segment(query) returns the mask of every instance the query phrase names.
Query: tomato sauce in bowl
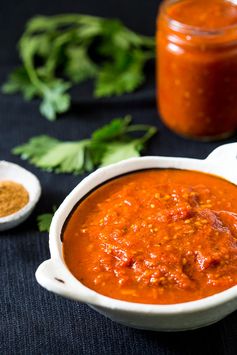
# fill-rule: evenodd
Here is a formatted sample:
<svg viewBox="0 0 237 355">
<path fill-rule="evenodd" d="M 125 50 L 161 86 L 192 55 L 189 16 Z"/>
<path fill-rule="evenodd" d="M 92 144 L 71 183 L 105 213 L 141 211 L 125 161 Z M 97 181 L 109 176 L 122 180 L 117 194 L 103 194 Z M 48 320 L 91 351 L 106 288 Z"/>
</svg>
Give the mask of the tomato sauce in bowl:
<svg viewBox="0 0 237 355">
<path fill-rule="evenodd" d="M 63 233 L 63 252 L 65 262 L 72 274 L 87 287 L 112 298 L 133 302 L 151 304 L 172 304 L 197 300 L 220 292 L 237 284 L 237 187 L 229 182 L 216 176 L 193 171 L 166 169 L 150 169 L 143 171 L 132 173 L 114 179 L 99 187 L 78 203 L 66 222 Z"/>
</svg>

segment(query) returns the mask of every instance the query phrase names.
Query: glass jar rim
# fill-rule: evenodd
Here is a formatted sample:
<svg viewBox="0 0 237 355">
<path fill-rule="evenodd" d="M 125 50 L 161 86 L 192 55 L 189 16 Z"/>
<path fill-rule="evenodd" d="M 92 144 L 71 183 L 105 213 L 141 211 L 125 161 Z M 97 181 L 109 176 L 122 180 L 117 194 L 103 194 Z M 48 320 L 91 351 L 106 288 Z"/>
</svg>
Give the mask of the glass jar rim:
<svg viewBox="0 0 237 355">
<path fill-rule="evenodd" d="M 168 23 L 170 28 L 175 31 L 180 32 L 184 34 L 197 35 L 202 36 L 200 35 L 209 36 L 215 36 L 222 35 L 227 31 L 236 29 L 237 31 L 237 23 L 235 24 L 230 25 L 221 27 L 217 29 L 207 29 L 196 26 L 189 25 L 174 19 L 170 16 L 168 15 L 167 11 L 166 11 L 171 4 L 174 4 L 182 1 L 189 1 L 187 0 L 165 0 L 161 5 L 160 10 L 160 14 L 162 14 Z M 227 2 L 232 2 L 236 1 L 236 7 L 237 5 L 237 1 L 235 0 L 223 0 Z"/>
</svg>

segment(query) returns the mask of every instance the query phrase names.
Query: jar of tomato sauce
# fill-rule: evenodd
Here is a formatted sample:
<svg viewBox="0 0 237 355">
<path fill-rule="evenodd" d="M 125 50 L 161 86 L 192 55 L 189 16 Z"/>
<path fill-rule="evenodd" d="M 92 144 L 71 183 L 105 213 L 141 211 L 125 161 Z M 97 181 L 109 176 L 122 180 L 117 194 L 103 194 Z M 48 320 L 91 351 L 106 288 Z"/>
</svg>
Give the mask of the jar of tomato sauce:
<svg viewBox="0 0 237 355">
<path fill-rule="evenodd" d="M 157 34 L 157 78 L 158 86 L 157 93 L 160 113 L 163 121 L 169 128 L 180 135 L 207 140 L 225 138 L 237 130 L 237 1 L 233 0 L 166 0 L 161 7 L 157 23 L 158 27 Z"/>
</svg>

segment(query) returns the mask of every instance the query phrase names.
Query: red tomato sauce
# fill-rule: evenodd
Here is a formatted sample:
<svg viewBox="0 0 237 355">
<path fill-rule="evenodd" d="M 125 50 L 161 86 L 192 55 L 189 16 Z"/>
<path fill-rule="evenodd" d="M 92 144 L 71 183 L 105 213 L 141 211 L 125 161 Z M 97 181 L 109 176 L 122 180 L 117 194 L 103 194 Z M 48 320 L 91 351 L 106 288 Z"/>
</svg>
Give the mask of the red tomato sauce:
<svg viewBox="0 0 237 355">
<path fill-rule="evenodd" d="M 175 132 L 185 136 L 208 140 L 224 138 L 237 130 L 237 6 L 237 2 L 225 0 L 180 0 L 176 1 L 168 0 L 163 2 L 158 19 L 157 42 L 157 96 L 159 103 L 159 110 L 164 123 Z"/>
<path fill-rule="evenodd" d="M 153 169 L 129 174 L 115 179 L 104 184 L 79 203 L 67 221 L 63 234 L 63 251 L 66 264 L 74 276 L 86 286 L 104 295 L 121 300 L 151 304 L 172 304 L 200 299 L 220 292 L 237 284 L 237 186 L 215 176 L 198 172 L 167 169 L 161 170 Z"/>
<path fill-rule="evenodd" d="M 237 7 L 235 1 L 225 0 L 183 0 L 178 2 L 174 2 L 167 11 L 168 15 L 173 19 L 183 24 L 207 30 L 212 30 L 221 29 L 225 27 L 237 24 Z"/>
</svg>

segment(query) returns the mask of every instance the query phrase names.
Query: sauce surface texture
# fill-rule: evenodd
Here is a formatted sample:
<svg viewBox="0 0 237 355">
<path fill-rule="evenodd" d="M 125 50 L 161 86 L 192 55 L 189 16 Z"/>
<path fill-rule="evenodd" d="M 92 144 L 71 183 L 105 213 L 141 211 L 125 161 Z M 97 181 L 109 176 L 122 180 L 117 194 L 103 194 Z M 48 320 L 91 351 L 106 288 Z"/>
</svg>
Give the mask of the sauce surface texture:
<svg viewBox="0 0 237 355">
<path fill-rule="evenodd" d="M 212 30 L 218 29 L 229 26 L 237 24 L 237 7 L 234 1 L 228 0 L 184 0 L 170 6 L 167 12 L 169 16 L 173 19 L 186 25 L 192 26 L 203 29 Z"/>
<path fill-rule="evenodd" d="M 102 294 L 113 298 L 140 303 L 161 304 L 170 304 L 196 300 L 220 292 L 237 284 L 237 187 L 221 178 L 198 172 L 166 169 L 164 170 L 150 170 L 134 173 L 114 179 L 94 191 L 75 208 L 65 227 L 63 237 L 63 249 L 65 262 L 74 276 L 88 287 Z"/>
</svg>

